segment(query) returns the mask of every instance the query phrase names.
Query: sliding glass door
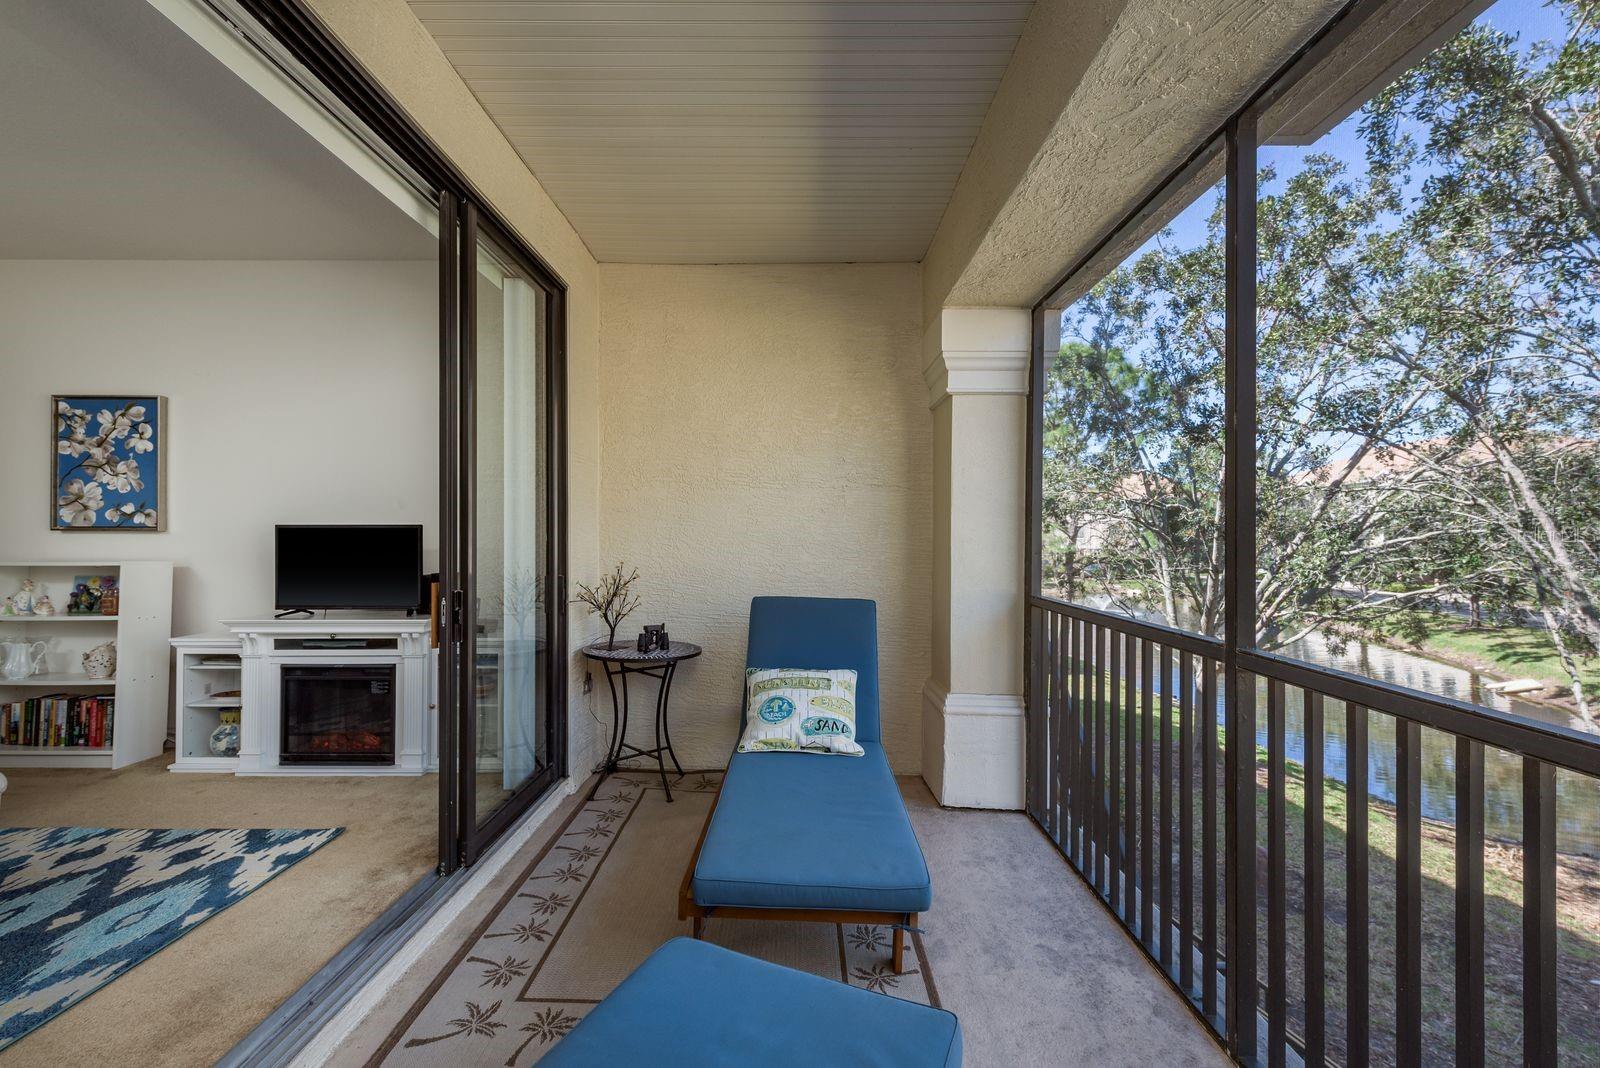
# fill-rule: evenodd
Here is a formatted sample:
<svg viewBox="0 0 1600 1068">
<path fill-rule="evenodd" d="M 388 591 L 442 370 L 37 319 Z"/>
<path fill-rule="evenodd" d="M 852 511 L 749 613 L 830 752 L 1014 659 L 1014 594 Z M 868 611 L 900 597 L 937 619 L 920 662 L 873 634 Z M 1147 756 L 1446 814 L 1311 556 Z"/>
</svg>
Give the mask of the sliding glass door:
<svg viewBox="0 0 1600 1068">
<path fill-rule="evenodd" d="M 560 287 L 467 202 L 460 215 L 459 348 L 454 386 L 458 393 L 453 438 L 457 533 L 452 642 L 449 648 L 455 730 L 455 827 L 462 863 L 469 863 L 562 773 L 564 691 L 561 650 L 564 580 L 558 565 L 560 497 L 558 432 Z"/>
</svg>

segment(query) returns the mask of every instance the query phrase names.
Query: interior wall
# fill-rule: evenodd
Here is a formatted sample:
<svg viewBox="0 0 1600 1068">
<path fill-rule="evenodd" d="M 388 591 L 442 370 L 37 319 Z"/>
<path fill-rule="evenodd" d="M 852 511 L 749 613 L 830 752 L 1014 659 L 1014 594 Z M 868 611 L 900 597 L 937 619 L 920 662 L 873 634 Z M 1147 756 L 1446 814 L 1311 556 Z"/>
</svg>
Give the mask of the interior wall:
<svg viewBox="0 0 1600 1068">
<path fill-rule="evenodd" d="M 273 526 L 277 523 L 422 523 L 427 569 L 438 567 L 437 267 L 433 262 L 267 261 L 11 261 L 0 262 L 0 360 L 5 386 L 0 396 L 0 555 L 13 560 L 161 559 L 174 561 L 174 633 L 218 632 L 221 619 L 259 616 L 272 608 Z M 161 395 L 168 398 L 165 429 L 168 528 L 164 532 L 51 531 L 47 517 L 50 396 L 56 393 Z"/>
<path fill-rule="evenodd" d="M 921 690 L 929 674 L 932 572 L 931 427 L 920 369 L 920 269 L 915 265 L 654 266 L 601 265 L 602 447 L 600 569 L 621 561 L 639 569 L 642 606 L 617 635 L 632 639 L 643 624 L 665 622 L 673 638 L 702 644 L 706 654 L 678 670 L 672 693 L 672 741 L 685 767 L 721 767 L 736 741 L 750 598 L 762 594 L 854 596 L 878 601 L 882 719 L 886 750 L 897 773 L 919 771 Z M 635 718 L 633 741 L 640 742 L 651 729 L 648 716 Z M 574 572 L 575 579 L 593 580 L 599 568 Z"/>
<path fill-rule="evenodd" d="M 305 0 L 311 9 L 387 92 L 444 151 L 484 197 L 567 285 L 567 407 L 568 573 L 574 577 L 594 574 L 599 560 L 600 435 L 599 424 L 599 283 L 597 265 L 588 248 L 487 114 L 403 0 Z M 574 652 L 596 634 L 592 619 L 574 610 L 569 614 L 569 761 L 573 775 L 581 779 L 602 753 L 606 738 L 593 713 L 597 694 L 583 692 L 584 661 Z"/>
</svg>

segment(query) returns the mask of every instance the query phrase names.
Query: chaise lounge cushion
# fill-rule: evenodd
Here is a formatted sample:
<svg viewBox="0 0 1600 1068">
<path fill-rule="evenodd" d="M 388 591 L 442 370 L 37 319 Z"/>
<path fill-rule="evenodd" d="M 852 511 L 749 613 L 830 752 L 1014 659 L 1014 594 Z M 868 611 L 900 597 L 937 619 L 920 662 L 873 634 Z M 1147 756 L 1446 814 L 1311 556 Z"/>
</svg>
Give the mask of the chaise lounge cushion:
<svg viewBox="0 0 1600 1068">
<path fill-rule="evenodd" d="M 751 958 L 704 942 L 677 937 L 657 950 L 547 1053 L 540 1064 L 555 1066 L 645 1065 L 696 1068 L 709 1065 L 816 1066 L 960 1066 L 962 1055 L 961 1026 L 952 1014 Z"/>
<path fill-rule="evenodd" d="M 730 762 L 713 819 L 709 825 L 692 882 L 693 899 L 701 906 L 922 912 L 931 905 L 930 875 L 881 744 L 863 741 L 863 757 L 844 759 L 782 753 L 735 753 Z"/>
</svg>

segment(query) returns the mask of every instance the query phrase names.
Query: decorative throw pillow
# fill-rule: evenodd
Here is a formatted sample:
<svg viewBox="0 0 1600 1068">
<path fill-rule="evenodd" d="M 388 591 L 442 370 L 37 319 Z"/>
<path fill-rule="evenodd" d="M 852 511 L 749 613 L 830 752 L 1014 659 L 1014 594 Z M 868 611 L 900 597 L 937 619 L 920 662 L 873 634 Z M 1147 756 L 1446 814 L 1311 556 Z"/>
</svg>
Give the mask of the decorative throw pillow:
<svg viewBox="0 0 1600 1068">
<path fill-rule="evenodd" d="M 859 756 L 865 752 L 856 741 L 855 699 L 857 674 L 853 669 L 784 669 L 747 669 L 748 714 L 746 727 L 738 746 L 740 752 L 771 751 L 794 751 Z"/>
</svg>

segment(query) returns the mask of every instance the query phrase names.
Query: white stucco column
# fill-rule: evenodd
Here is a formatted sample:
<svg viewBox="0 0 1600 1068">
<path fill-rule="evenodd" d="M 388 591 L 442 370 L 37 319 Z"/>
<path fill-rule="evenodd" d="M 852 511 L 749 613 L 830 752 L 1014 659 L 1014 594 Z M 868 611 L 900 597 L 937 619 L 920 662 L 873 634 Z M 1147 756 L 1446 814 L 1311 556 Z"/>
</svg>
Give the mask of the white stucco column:
<svg viewBox="0 0 1600 1068">
<path fill-rule="evenodd" d="M 1024 806 L 1023 629 L 1025 566 L 1026 402 L 1030 332 L 1030 312 L 1019 308 L 945 308 L 927 333 L 925 374 L 933 417 L 934 469 L 934 562 L 932 674 L 924 690 L 922 774 L 942 805 L 1020 810 Z"/>
</svg>

